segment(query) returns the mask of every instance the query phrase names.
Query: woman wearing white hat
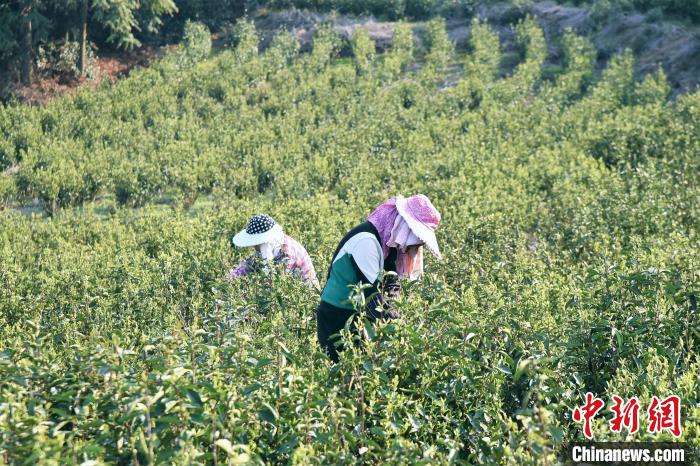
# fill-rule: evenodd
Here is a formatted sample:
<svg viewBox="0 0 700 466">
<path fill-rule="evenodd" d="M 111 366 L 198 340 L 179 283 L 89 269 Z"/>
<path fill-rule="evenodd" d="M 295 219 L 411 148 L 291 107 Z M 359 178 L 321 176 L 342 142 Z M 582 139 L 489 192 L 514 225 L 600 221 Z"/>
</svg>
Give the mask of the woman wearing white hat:
<svg viewBox="0 0 700 466">
<path fill-rule="evenodd" d="M 234 245 L 238 247 L 255 247 L 256 252 L 246 259 L 238 266 L 230 272 L 230 279 L 234 280 L 244 276 L 256 270 L 256 262 L 262 261 L 264 262 L 283 265 L 286 271 L 300 278 L 308 286 L 320 289 L 313 264 L 309 255 L 305 248 L 295 240 L 284 233 L 283 229 L 272 217 L 262 214 L 257 214 L 251 218 L 246 228 L 235 235 L 232 240 Z"/>
</svg>

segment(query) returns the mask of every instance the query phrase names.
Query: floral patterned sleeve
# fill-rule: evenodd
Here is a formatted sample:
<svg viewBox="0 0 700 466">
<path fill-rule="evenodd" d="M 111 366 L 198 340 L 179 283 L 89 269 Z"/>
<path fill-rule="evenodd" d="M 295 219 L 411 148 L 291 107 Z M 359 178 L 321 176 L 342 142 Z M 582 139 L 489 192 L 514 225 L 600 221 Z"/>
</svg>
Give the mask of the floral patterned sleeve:
<svg viewBox="0 0 700 466">
<path fill-rule="evenodd" d="M 286 268 L 289 273 L 299 278 L 308 286 L 320 290 L 320 285 L 316 277 L 316 273 L 310 257 L 307 251 L 295 240 L 286 235 L 284 244 L 281 253 L 280 261 Z"/>
<path fill-rule="evenodd" d="M 233 281 L 250 273 L 253 271 L 253 267 L 254 255 L 252 255 L 239 264 L 236 268 L 232 269 L 229 275 L 229 279 Z"/>
</svg>

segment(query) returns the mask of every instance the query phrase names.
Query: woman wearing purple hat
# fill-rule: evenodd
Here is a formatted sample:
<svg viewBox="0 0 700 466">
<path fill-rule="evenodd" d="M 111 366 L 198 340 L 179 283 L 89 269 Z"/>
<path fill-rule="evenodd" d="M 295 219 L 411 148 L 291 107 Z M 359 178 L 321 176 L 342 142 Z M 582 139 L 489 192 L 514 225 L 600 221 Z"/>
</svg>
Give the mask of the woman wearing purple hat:
<svg viewBox="0 0 700 466">
<path fill-rule="evenodd" d="M 441 216 L 426 196 L 420 194 L 407 198 L 398 196 L 383 203 L 368 217 L 367 221 L 355 227 L 344 236 L 334 253 L 326 284 L 321 295 L 321 302 L 317 309 L 317 333 L 319 344 L 334 362 L 338 362 L 337 342 L 339 338 L 338 333 L 356 312 L 350 299 L 351 287 L 359 283 L 370 284 L 365 290 L 365 297 L 371 297 L 364 310 L 369 321 L 394 319 L 398 317 L 398 312 L 390 306 L 389 301 L 397 296 L 400 290 L 396 277 L 414 279 L 419 277 L 423 270 L 423 244 L 437 257 L 441 257 L 435 234 Z M 398 275 L 388 276 L 384 281 L 384 295 L 379 292 L 382 272 L 394 272 Z"/>
</svg>

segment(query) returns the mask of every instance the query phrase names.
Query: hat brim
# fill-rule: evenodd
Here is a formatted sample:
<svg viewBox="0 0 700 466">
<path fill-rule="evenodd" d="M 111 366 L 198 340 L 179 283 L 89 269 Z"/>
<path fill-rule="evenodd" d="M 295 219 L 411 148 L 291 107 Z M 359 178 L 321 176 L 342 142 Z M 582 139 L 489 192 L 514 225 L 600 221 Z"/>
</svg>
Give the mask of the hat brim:
<svg viewBox="0 0 700 466">
<path fill-rule="evenodd" d="M 236 234 L 232 239 L 233 244 L 238 247 L 250 247 L 259 245 L 270 242 L 276 237 L 283 234 L 281 227 L 276 223 L 269 231 L 257 234 L 250 234 L 245 231 L 245 229 Z"/>
<path fill-rule="evenodd" d="M 408 199 L 401 197 L 396 197 L 396 206 L 397 210 L 401 216 L 408 225 L 412 232 L 421 240 L 425 243 L 425 245 L 431 252 L 435 256 L 439 259 L 442 258 L 434 231 L 429 227 L 418 220 L 407 209 Z"/>
</svg>

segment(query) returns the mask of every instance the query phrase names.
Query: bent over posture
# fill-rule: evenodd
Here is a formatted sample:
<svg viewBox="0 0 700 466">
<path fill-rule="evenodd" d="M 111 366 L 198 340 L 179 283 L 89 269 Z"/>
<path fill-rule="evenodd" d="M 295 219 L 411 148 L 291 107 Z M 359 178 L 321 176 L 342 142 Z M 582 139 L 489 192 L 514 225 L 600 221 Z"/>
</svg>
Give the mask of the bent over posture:
<svg viewBox="0 0 700 466">
<path fill-rule="evenodd" d="M 286 271 L 293 275 L 298 277 L 308 286 L 320 289 L 313 264 L 309 255 L 303 246 L 286 234 L 278 223 L 271 216 L 259 214 L 251 218 L 246 228 L 234 236 L 232 240 L 236 247 L 255 247 L 255 252 L 230 272 L 230 279 L 235 280 L 258 270 L 258 264 L 262 263 L 264 268 L 270 263 L 284 266 Z"/>
<path fill-rule="evenodd" d="M 368 217 L 367 221 L 351 229 L 340 242 L 333 256 L 327 282 L 322 292 L 320 304 L 317 309 L 317 334 L 319 343 L 333 361 L 338 362 L 338 334 L 345 324 L 356 312 L 350 297 L 353 286 L 361 283 L 371 285 L 363 291 L 367 300 L 364 310 L 369 321 L 394 319 L 399 317 L 398 313 L 391 305 L 391 301 L 401 292 L 397 277 L 417 279 L 423 271 L 423 244 L 439 259 L 440 253 L 435 235 L 441 216 L 425 195 L 416 195 L 408 198 L 398 196 L 383 203 Z M 397 274 L 387 276 L 383 284 L 379 282 L 383 272 L 393 272 Z"/>
</svg>

